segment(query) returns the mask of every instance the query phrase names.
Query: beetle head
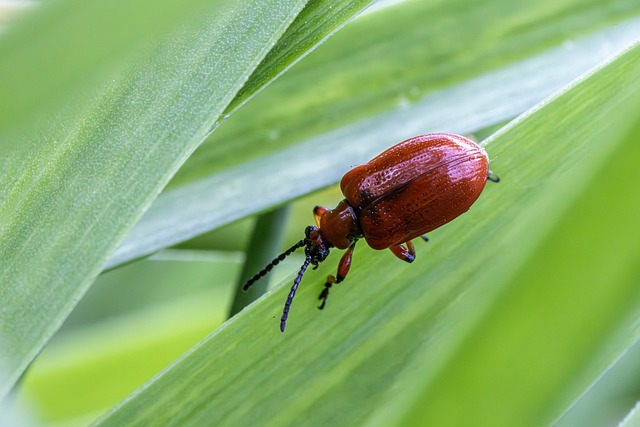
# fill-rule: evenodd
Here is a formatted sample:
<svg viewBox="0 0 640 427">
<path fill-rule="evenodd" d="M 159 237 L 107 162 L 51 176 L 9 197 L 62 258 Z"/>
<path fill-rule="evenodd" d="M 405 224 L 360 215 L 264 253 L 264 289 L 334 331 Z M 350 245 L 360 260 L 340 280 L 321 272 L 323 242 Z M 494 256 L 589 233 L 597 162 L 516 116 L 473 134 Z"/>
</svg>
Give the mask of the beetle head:
<svg viewBox="0 0 640 427">
<path fill-rule="evenodd" d="M 281 331 L 284 332 L 285 330 L 290 308 L 300 283 L 309 265 L 313 265 L 315 270 L 318 264 L 326 259 L 329 253 L 330 244 L 323 237 L 320 229 L 315 226 L 308 226 L 305 230 L 305 239 L 300 242 L 304 245 L 306 257 L 293 284 L 286 301 L 281 319 L 280 326 Z"/>
<path fill-rule="evenodd" d="M 318 264 L 326 259 L 329 254 L 330 245 L 325 241 L 319 228 L 315 226 L 307 226 L 305 230 L 305 255 L 311 259 L 310 263 L 314 265 L 314 269 L 317 268 Z"/>
</svg>

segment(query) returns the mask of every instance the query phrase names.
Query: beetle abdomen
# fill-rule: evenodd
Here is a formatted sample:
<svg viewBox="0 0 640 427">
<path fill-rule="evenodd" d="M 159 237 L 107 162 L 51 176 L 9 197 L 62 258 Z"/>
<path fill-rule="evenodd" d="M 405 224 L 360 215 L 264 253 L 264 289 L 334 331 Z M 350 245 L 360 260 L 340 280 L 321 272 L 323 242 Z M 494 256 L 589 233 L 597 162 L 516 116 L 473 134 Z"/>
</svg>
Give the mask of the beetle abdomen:
<svg viewBox="0 0 640 427">
<path fill-rule="evenodd" d="M 465 156 L 479 151 L 484 152 L 476 143 L 464 137 L 452 134 L 439 133 L 413 137 L 390 148 L 374 158 L 367 163 L 356 167 L 345 174 L 341 181 L 341 190 L 351 205 L 357 208 L 362 207 L 381 197 L 459 156 Z"/>
</svg>

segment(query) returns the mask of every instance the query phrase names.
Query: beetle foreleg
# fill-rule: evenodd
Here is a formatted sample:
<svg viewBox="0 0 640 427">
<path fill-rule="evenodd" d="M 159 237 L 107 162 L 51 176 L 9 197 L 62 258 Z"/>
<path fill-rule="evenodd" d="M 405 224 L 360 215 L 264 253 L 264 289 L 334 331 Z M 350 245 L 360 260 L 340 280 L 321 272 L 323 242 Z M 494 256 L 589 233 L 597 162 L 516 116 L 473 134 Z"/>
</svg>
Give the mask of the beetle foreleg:
<svg viewBox="0 0 640 427">
<path fill-rule="evenodd" d="M 327 208 L 320 206 L 315 206 L 313 210 L 315 221 L 318 227 L 320 227 L 320 217 L 325 214 L 328 210 Z"/>
<path fill-rule="evenodd" d="M 322 310 L 325 306 L 329 293 L 329 289 L 335 284 L 341 283 L 347 275 L 349 271 L 351 264 L 352 257 L 355 246 L 355 241 L 347 249 L 343 255 L 339 263 L 337 272 L 336 276 L 330 275 L 327 277 L 327 281 L 324 288 L 318 298 L 322 301 L 318 308 Z"/>
<path fill-rule="evenodd" d="M 406 248 L 400 244 L 392 246 L 389 248 L 393 253 L 398 258 L 409 263 L 413 262 L 415 259 L 415 249 L 412 241 L 406 241 Z"/>
</svg>

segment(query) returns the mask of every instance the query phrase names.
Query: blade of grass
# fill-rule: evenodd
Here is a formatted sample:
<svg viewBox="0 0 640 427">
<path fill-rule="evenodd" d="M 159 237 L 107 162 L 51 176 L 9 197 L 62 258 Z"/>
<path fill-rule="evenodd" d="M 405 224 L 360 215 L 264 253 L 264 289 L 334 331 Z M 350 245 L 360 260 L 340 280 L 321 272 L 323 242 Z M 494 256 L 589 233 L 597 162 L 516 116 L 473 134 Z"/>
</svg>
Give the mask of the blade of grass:
<svg viewBox="0 0 640 427">
<path fill-rule="evenodd" d="M 241 258 L 234 263 L 219 262 L 212 260 L 190 262 L 144 261 L 101 275 L 69 319 L 72 323 L 58 333 L 29 370 L 21 384 L 19 395 L 22 401 L 31 403 L 42 422 L 63 424 L 65 420 L 93 415 L 86 424 L 130 393 L 178 356 L 203 338 L 208 332 L 224 321 L 226 306 L 231 296 L 231 286 L 241 266 Z"/>
<path fill-rule="evenodd" d="M 627 226 L 640 207 L 635 198 L 630 209 L 611 190 L 621 183 L 624 190 L 636 183 L 626 175 L 636 158 L 637 144 L 626 153 L 629 125 L 636 122 L 640 48 L 634 48 L 570 88 L 560 96 L 537 107 L 486 144 L 504 181 L 488 188 L 470 213 L 432 234 L 430 243 L 419 250 L 419 260 L 411 265 L 393 261 L 390 255 L 358 245 L 348 282 L 337 287 L 324 313 L 316 311 L 315 304 L 326 273 L 335 269 L 335 256 L 306 278 L 294 303 L 286 335 L 276 329 L 289 283 L 277 288 L 239 314 L 101 419 L 95 425 L 143 424 L 150 421 L 197 425 L 215 416 L 220 425 L 254 425 L 257 418 L 263 426 L 361 424 L 368 419 L 379 425 L 399 425 L 417 418 L 404 418 L 402 408 L 413 403 L 424 426 L 428 416 L 437 425 L 469 417 L 465 425 L 485 421 L 508 425 L 543 422 L 563 404 L 570 404 L 576 390 L 589 384 L 600 372 L 584 368 L 610 361 L 624 346 L 606 347 L 639 307 L 638 291 L 630 284 L 640 240 Z M 563 274 L 580 266 L 580 258 L 572 257 L 572 241 L 581 249 L 576 255 L 589 254 L 590 267 L 584 273 L 603 267 L 598 276 L 621 277 L 620 285 L 598 287 L 587 296 L 580 285 L 592 283 L 583 273 L 572 286 L 562 286 L 567 276 L 560 275 L 546 283 L 538 280 L 538 269 L 545 263 L 558 266 Z M 527 303 L 511 305 L 509 295 L 519 293 L 515 273 L 526 290 L 539 285 L 546 290 Z M 503 359 L 488 356 L 512 350 L 527 363 L 512 370 L 502 368 Z M 477 382 L 466 383 L 466 376 L 504 380 L 495 388 L 475 388 Z M 549 316 L 554 326 L 544 319 L 553 306 L 565 304 L 567 295 L 574 299 L 565 308 L 565 317 Z M 591 232 L 600 237 L 609 251 L 600 255 L 591 243 Z M 516 382 L 521 372 L 524 380 L 546 382 L 544 387 L 526 387 Z M 600 229 L 603 207 L 610 207 L 613 221 Z M 621 177 L 603 170 L 607 160 L 620 166 Z M 477 359 L 466 355 L 465 348 L 477 356 L 478 348 L 491 352 Z M 487 393 L 490 412 L 482 408 L 480 393 Z M 426 405 L 421 387 L 426 379 L 430 399 Z M 545 237 L 558 246 L 556 251 L 541 243 Z M 622 247 L 610 247 L 618 236 Z M 555 333 L 562 341 L 547 339 Z M 599 346 L 612 351 L 591 351 Z M 587 334 L 572 329 L 587 328 Z"/>
<path fill-rule="evenodd" d="M 243 285 L 277 256 L 282 246 L 285 228 L 290 215 L 290 205 L 285 205 L 262 215 L 256 221 L 250 242 L 246 250 L 247 258 L 235 289 L 235 293 L 229 313 L 229 317 L 238 313 L 246 306 L 260 297 L 267 290 L 269 282 L 268 278 L 262 278 L 257 281 L 246 291 L 242 289 Z"/>
<path fill-rule="evenodd" d="M 180 1 L 174 0 L 159 2 L 144 0 L 132 3 L 124 0 L 88 3 L 80 0 L 63 0 L 41 3 L 10 24 L 7 31 L 0 39 L 0 101 L 0 149 L 0 153 L 5 153 L 24 142 L 14 132 L 19 134 L 34 121 L 60 110 L 65 104 L 74 102 L 74 97 L 108 78 L 113 71 L 122 65 L 122 61 L 144 45 L 200 10 L 207 3 L 201 0 Z"/>
</svg>

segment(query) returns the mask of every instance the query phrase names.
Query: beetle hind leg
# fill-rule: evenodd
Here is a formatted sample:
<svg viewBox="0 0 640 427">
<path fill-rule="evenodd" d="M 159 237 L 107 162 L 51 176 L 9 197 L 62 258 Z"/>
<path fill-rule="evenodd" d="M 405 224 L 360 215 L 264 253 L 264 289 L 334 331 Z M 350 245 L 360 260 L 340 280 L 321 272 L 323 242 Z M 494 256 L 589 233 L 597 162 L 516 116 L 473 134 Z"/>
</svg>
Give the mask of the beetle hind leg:
<svg viewBox="0 0 640 427">
<path fill-rule="evenodd" d="M 411 263 L 415 260 L 415 248 L 412 241 L 408 241 L 404 244 L 406 244 L 406 248 L 400 244 L 392 246 L 389 248 L 395 256 L 402 260 L 406 262 Z"/>
<path fill-rule="evenodd" d="M 339 263 L 337 272 L 336 276 L 330 275 L 327 277 L 327 281 L 324 286 L 325 286 L 318 298 L 321 302 L 318 308 L 322 310 L 325 306 L 329 293 L 330 288 L 334 285 L 342 282 L 347 275 L 350 268 L 353 252 L 355 245 L 354 241 L 347 249 L 341 259 Z"/>
</svg>

